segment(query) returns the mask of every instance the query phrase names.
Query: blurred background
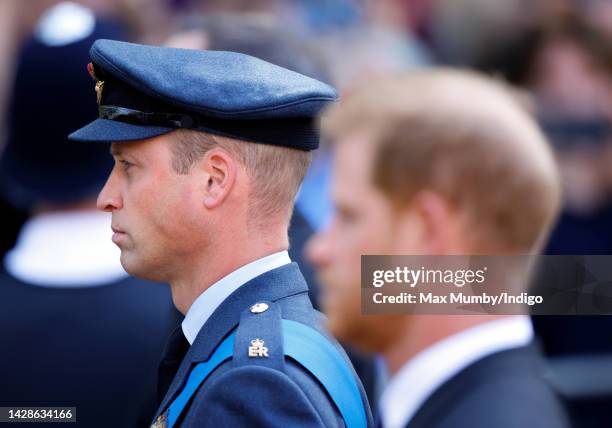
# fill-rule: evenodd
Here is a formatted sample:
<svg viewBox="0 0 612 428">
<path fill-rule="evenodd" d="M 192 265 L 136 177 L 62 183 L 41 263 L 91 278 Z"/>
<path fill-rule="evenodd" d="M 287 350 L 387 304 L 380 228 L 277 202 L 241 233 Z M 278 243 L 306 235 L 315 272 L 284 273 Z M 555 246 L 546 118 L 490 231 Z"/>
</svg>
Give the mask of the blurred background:
<svg viewBox="0 0 612 428">
<path fill-rule="evenodd" d="M 14 99 L 17 66 L 24 44 L 32 38 L 53 47 L 87 37 L 92 31 L 84 22 L 89 15 L 121 27 L 127 41 L 188 48 L 241 51 L 325 81 L 345 95 L 376 77 L 436 65 L 451 65 L 481 70 L 508 81 L 524 92 L 524 98 L 552 141 L 561 169 L 565 193 L 565 207 L 546 250 L 550 254 L 612 254 L 612 0 L 183 0 L 79 0 L 70 4 L 56 0 L 1 0 L 0 5 L 0 150 L 7 143 L 14 106 L 37 105 L 37 91 L 24 92 L 32 99 Z M 611 426 L 608 410 L 612 404 L 612 316 L 538 317 L 533 321 L 549 361 L 549 376 L 564 399 L 577 427 Z M 327 191 L 331 155 L 323 148 L 318 152 L 296 203 L 302 235 L 324 227 L 331 212 Z M 0 255 L 14 246 L 21 227 L 33 211 L 4 191 L 0 200 L 3 226 L 0 238 Z"/>
</svg>

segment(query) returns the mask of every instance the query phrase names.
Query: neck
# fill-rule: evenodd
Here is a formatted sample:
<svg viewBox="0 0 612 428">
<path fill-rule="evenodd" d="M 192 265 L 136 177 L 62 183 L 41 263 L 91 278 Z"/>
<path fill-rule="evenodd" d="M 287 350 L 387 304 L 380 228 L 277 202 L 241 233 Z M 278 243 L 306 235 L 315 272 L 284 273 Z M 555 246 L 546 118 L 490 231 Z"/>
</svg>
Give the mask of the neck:
<svg viewBox="0 0 612 428">
<path fill-rule="evenodd" d="M 405 317 L 405 321 L 397 332 L 397 337 L 382 353 L 391 376 L 396 374 L 401 368 L 405 364 L 419 353 L 446 338 L 483 323 L 506 317 L 498 315 L 414 315 Z"/>
<path fill-rule="evenodd" d="M 169 282 L 171 287 L 174 304 L 181 313 L 186 314 L 195 300 L 199 296 L 212 285 L 235 270 L 249 263 L 274 253 L 288 249 L 288 240 L 285 232 L 274 239 L 270 239 L 266 235 L 260 236 L 256 239 L 233 239 L 229 237 L 219 240 L 218 245 L 211 245 L 208 252 L 197 257 L 183 264 L 184 269 L 179 270 L 179 274 Z"/>
</svg>

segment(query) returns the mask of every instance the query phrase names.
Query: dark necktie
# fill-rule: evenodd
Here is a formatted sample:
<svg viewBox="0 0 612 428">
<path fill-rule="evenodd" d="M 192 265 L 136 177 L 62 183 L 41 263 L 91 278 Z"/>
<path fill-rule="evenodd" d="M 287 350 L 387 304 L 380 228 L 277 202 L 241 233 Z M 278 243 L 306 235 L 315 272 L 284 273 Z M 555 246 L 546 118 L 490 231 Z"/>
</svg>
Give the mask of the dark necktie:
<svg viewBox="0 0 612 428">
<path fill-rule="evenodd" d="M 158 373 L 158 405 L 160 404 L 169 388 L 176 373 L 190 345 L 183 333 L 181 326 L 180 324 L 172 333 L 166 345 L 163 358 L 160 363 Z"/>
</svg>

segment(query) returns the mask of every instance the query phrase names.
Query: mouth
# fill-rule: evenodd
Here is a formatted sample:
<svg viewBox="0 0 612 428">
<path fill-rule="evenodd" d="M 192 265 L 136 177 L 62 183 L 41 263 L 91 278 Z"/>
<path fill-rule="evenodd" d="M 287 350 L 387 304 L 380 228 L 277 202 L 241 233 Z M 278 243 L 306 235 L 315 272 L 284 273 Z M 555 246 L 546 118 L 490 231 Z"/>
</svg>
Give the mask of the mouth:
<svg viewBox="0 0 612 428">
<path fill-rule="evenodd" d="M 125 233 L 124 231 L 120 229 L 113 226 L 111 226 L 111 228 L 113 232 L 118 234 L 119 233 Z"/>
<path fill-rule="evenodd" d="M 113 232 L 112 238 L 111 239 L 114 244 L 119 245 L 120 241 L 126 236 L 126 233 L 120 229 L 117 228 L 113 226 L 111 228 Z"/>
</svg>

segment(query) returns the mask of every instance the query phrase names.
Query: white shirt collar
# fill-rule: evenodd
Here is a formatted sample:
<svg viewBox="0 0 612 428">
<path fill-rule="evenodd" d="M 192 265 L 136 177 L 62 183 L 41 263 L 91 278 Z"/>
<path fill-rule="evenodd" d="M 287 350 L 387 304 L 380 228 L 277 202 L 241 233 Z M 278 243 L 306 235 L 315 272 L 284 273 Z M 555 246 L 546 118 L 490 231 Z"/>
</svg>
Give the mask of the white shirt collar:
<svg viewBox="0 0 612 428">
<path fill-rule="evenodd" d="M 112 242 L 111 217 L 109 213 L 94 211 L 79 211 L 77 212 L 62 212 L 41 214 L 31 218 L 24 225 L 20 233 L 15 247 L 6 254 L 4 261 L 7 271 L 16 278 L 27 283 L 50 287 L 93 286 L 105 284 L 119 280 L 128 275 L 120 264 L 120 251 Z"/>
<path fill-rule="evenodd" d="M 247 264 L 230 273 L 212 285 L 201 294 L 193 303 L 189 309 L 182 323 L 182 329 L 185 336 L 191 345 L 202 327 L 220 304 L 231 294 L 241 286 L 252 279 L 264 273 L 282 266 L 291 263 L 289 256 L 287 251 L 281 251 L 254 261 Z"/>
<path fill-rule="evenodd" d="M 521 315 L 504 318 L 478 325 L 446 338 L 419 353 L 409 361 L 391 378 L 387 387 L 383 393 L 379 405 L 384 428 L 404 428 L 410 420 L 433 392 L 469 365 L 487 356 L 500 351 L 525 346 L 533 340 L 534 333 L 529 317 Z"/>
</svg>

